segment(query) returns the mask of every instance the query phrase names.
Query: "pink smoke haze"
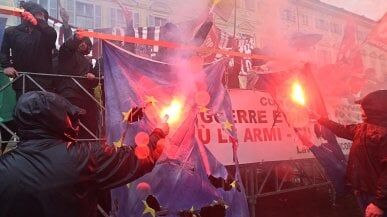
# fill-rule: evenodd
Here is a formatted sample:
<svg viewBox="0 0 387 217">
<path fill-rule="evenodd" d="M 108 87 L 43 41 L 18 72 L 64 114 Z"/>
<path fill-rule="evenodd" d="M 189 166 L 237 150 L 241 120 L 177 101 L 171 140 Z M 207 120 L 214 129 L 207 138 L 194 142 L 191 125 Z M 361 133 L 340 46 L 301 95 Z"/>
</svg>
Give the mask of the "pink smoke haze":
<svg viewBox="0 0 387 217">
<path fill-rule="evenodd" d="M 251 22 L 254 33 L 250 33 L 256 38 L 255 46 L 264 51 L 263 55 L 275 58 L 266 64 L 270 72 L 293 71 L 302 70 L 304 63 L 311 63 L 314 75 L 319 85 L 323 95 L 332 106 L 343 98 L 347 98 L 350 103 L 370 92 L 383 86 L 387 80 L 386 70 L 382 69 L 383 64 L 378 62 L 370 64 L 370 53 L 377 49 L 359 39 L 359 32 L 363 33 L 364 39 L 376 24 L 362 16 L 378 21 L 387 10 L 387 0 L 309 0 L 321 5 L 328 4 L 338 7 L 337 11 L 340 16 L 330 12 L 332 8 L 326 7 L 328 11 L 317 11 L 313 9 L 306 9 L 301 3 L 297 6 L 296 2 L 302 0 L 262 0 L 256 2 L 256 9 L 254 13 L 248 14 L 243 8 L 243 1 L 238 1 L 238 13 L 236 17 L 238 26 L 237 35 L 242 32 L 241 25 L 247 20 L 256 20 L 257 22 Z M 187 102 L 195 98 L 195 93 L 207 89 L 203 81 L 204 77 L 202 68 L 203 62 L 193 51 L 175 49 L 168 57 L 167 61 L 173 65 L 173 69 L 178 80 L 176 87 L 179 91 L 179 96 L 187 108 L 196 102 Z M 189 44 L 197 28 L 207 17 L 212 0 L 199 0 L 195 1 L 178 0 L 174 2 L 174 8 L 169 15 L 168 21 L 178 26 L 177 32 L 173 34 L 178 43 Z M 313 34 L 321 36 L 321 40 L 314 44 L 301 49 L 291 45 L 292 37 L 296 34 Z M 233 32 L 234 15 L 226 22 L 221 20 L 219 16 L 215 15 L 217 26 L 231 36 Z M 330 25 L 327 31 L 316 29 L 316 20 L 321 18 Z M 284 18 L 284 10 L 291 10 L 294 14 L 296 21 L 290 22 Z M 300 26 L 301 16 L 304 12 L 308 17 L 308 28 Z M 355 21 L 353 30 L 347 32 L 346 27 L 352 17 Z M 322 51 L 329 52 L 329 61 L 323 60 L 320 55 Z M 340 32 L 332 33 L 331 26 L 332 22 L 338 25 Z M 174 97 L 164 93 L 161 102 L 170 100 Z M 235 0 L 222 0 L 223 3 L 228 2 L 233 5 Z M 384 54 L 380 50 L 375 52 L 377 57 Z M 339 61 L 340 55 L 347 59 Z M 353 13 L 361 15 L 353 17 Z M 222 24 L 227 25 L 227 28 L 223 28 Z M 347 14 L 344 10 L 352 12 Z M 162 95 L 160 91 L 157 95 Z"/>
<path fill-rule="evenodd" d="M 383 14 L 387 12 L 387 1 L 385 0 L 322 0 L 322 2 L 326 2 L 326 3 L 334 5 L 334 6 L 342 8 L 357 14 L 362 15 L 371 19 L 375 20 L 379 20 L 383 15 Z"/>
</svg>

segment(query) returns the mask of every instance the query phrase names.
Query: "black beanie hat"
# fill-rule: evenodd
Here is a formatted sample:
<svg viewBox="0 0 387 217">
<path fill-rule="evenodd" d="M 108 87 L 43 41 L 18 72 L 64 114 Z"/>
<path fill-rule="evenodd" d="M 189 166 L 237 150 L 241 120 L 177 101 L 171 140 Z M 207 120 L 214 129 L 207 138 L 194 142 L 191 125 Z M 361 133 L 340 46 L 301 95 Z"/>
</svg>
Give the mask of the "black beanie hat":
<svg viewBox="0 0 387 217">
<path fill-rule="evenodd" d="M 29 2 L 21 2 L 20 6 L 27 11 L 34 15 L 41 12 L 43 13 L 46 20 L 48 20 L 49 15 L 47 11 L 40 5 L 34 2 L 33 2 L 27 1 Z"/>
</svg>

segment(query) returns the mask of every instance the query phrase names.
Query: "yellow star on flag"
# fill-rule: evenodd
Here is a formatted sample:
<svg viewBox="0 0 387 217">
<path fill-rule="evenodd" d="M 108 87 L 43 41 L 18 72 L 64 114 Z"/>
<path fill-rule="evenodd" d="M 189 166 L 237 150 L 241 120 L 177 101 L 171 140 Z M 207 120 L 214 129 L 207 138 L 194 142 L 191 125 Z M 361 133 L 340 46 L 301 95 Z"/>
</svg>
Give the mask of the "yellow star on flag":
<svg viewBox="0 0 387 217">
<path fill-rule="evenodd" d="M 123 143 L 121 139 L 117 140 L 119 141 L 113 142 L 113 143 L 116 148 L 119 148 L 123 146 Z"/>
<path fill-rule="evenodd" d="M 192 206 L 190 210 L 190 212 L 194 212 L 194 206 Z"/>
<path fill-rule="evenodd" d="M 131 183 L 129 183 L 126 185 L 129 190 Z"/>
<path fill-rule="evenodd" d="M 152 96 L 148 96 L 144 97 L 147 98 L 145 100 L 146 104 L 151 104 L 153 107 L 158 101 Z"/>
<path fill-rule="evenodd" d="M 123 121 L 121 122 L 124 122 L 129 121 L 129 117 L 132 111 L 132 107 L 131 110 L 130 108 L 128 112 L 122 112 L 123 117 Z"/>
<path fill-rule="evenodd" d="M 149 207 L 149 206 L 146 201 L 142 201 L 144 205 L 144 210 L 142 214 L 143 215 L 147 214 L 148 213 L 153 217 L 157 216 L 156 215 L 156 212 L 153 208 Z"/>
<path fill-rule="evenodd" d="M 226 210 L 227 208 L 228 210 L 229 206 L 225 204 L 225 206 L 224 204 Z"/>
<path fill-rule="evenodd" d="M 235 180 L 229 185 L 233 187 L 231 188 L 236 188 L 236 186 L 237 182 Z"/>
<path fill-rule="evenodd" d="M 207 113 L 209 110 L 207 107 L 203 106 L 199 106 L 199 112 L 202 113 Z"/>
<path fill-rule="evenodd" d="M 226 129 L 231 131 L 233 126 L 233 124 L 231 124 L 227 119 L 224 123 L 223 121 L 223 127 Z"/>
</svg>

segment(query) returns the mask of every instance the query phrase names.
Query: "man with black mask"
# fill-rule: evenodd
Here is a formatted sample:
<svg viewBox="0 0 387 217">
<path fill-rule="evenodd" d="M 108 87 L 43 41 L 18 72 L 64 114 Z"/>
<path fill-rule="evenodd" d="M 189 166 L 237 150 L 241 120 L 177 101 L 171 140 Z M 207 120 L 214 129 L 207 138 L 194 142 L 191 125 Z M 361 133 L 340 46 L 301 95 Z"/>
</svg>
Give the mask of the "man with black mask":
<svg viewBox="0 0 387 217">
<path fill-rule="evenodd" d="M 0 156 L 0 217 L 95 217 L 97 213 L 97 195 L 99 191 L 112 189 L 126 184 L 133 181 L 151 171 L 163 150 L 163 145 L 156 143 L 168 134 L 168 125 L 164 124 L 152 132 L 149 137 L 149 143 L 146 147 L 149 154 L 145 156 L 137 155 L 137 148 L 129 146 L 116 147 L 104 144 L 75 142 L 77 131 L 77 120 L 83 111 L 70 103 L 62 97 L 53 93 L 38 91 L 31 91 L 21 96 L 15 108 L 14 117 L 19 126 L 20 141 L 15 149 Z M 130 119 L 138 120 L 142 110 L 137 113 L 133 112 Z"/>
<path fill-rule="evenodd" d="M 18 72 L 22 72 L 45 73 L 49 74 L 53 73 L 52 64 L 52 51 L 55 46 L 56 36 L 56 31 L 48 25 L 48 12 L 41 6 L 33 2 L 26 2 L 20 5 L 26 10 L 22 14 L 22 22 L 19 26 L 8 27 L 5 31 L 0 54 L 0 61 L 1 65 L 4 69 L 4 74 L 10 77 L 16 78 L 18 76 Z M 31 76 L 34 80 L 46 90 L 50 91 L 52 87 L 50 78 L 38 76 Z M 13 87 L 16 92 L 16 97 L 19 98 L 22 93 L 23 85 L 22 79 L 18 79 L 13 85 Z M 40 90 L 34 83 L 27 78 L 25 82 L 25 91 Z"/>
<path fill-rule="evenodd" d="M 314 118 L 318 119 L 318 122 L 329 129 L 337 136 L 354 141 L 350 150 L 346 174 L 347 182 L 354 191 L 365 217 L 387 217 L 387 90 L 378 90 L 367 95 L 362 99 L 357 101 L 361 106 L 363 113 L 362 115 L 363 123 L 347 125 L 342 125 L 332 121 L 325 117 L 320 117 L 316 114 L 313 114 Z"/>
<path fill-rule="evenodd" d="M 85 56 L 91 52 L 92 43 L 89 37 L 82 37 L 76 34 L 61 46 L 59 51 L 58 66 L 57 70 L 59 74 L 84 77 L 84 79 L 80 78 L 75 79 L 79 84 L 79 85 L 70 78 L 63 79 L 57 82 L 56 87 L 56 92 L 68 100 L 75 105 L 86 110 L 86 114 L 81 118 L 81 122 L 95 135 L 97 135 L 97 121 L 98 119 L 97 104 L 90 95 L 94 96 L 93 89 L 99 84 L 92 66 L 91 60 Z M 85 139 L 89 139 L 93 137 L 88 132 L 81 128 L 80 134 L 80 138 Z"/>
</svg>

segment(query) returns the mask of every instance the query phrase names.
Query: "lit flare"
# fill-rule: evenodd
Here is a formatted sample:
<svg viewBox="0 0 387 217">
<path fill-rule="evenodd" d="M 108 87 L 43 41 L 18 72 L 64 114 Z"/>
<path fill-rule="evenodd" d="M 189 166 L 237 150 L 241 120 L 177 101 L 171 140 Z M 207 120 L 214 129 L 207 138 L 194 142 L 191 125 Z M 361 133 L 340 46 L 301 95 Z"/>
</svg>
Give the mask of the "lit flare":
<svg viewBox="0 0 387 217">
<path fill-rule="evenodd" d="M 167 106 L 161 110 L 160 116 L 164 121 L 166 117 L 168 117 L 167 120 L 170 125 L 179 121 L 182 114 L 183 104 L 180 100 L 176 99 L 173 99 L 170 105 Z"/>
<path fill-rule="evenodd" d="M 212 5 L 210 9 L 210 13 L 212 13 L 215 7 L 221 0 L 213 0 Z"/>
<path fill-rule="evenodd" d="M 297 80 L 292 84 L 291 97 L 292 101 L 302 106 L 305 106 L 306 102 L 306 99 L 304 90 L 301 84 Z"/>
<path fill-rule="evenodd" d="M 213 0 L 213 5 L 217 5 L 221 0 Z"/>
</svg>

